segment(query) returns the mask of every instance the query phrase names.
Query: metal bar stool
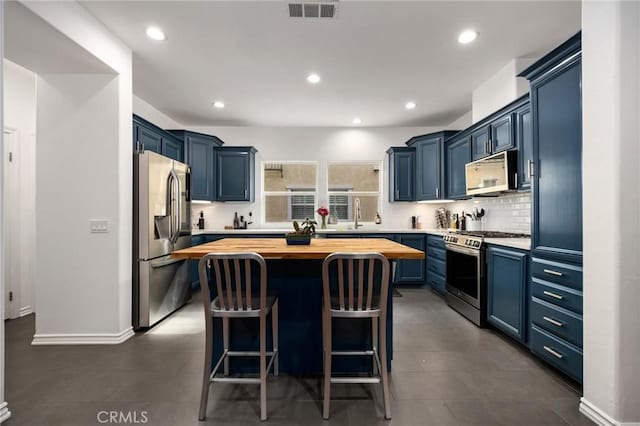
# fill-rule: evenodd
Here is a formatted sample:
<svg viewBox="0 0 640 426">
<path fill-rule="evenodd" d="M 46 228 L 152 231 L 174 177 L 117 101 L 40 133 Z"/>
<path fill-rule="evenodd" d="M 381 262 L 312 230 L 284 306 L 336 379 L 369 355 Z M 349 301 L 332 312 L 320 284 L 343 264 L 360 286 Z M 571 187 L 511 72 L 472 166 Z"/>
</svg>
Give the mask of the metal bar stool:
<svg viewBox="0 0 640 426">
<path fill-rule="evenodd" d="M 275 376 L 279 375 L 278 358 L 278 299 L 267 295 L 267 279 L 266 262 L 258 253 L 209 253 L 199 261 L 199 273 L 206 328 L 205 357 L 199 417 L 200 421 L 205 419 L 210 385 L 213 382 L 260 384 L 261 420 L 267 420 L 266 378 L 272 367 Z M 229 349 L 229 321 L 233 318 L 248 318 L 251 317 L 259 318 L 260 347 L 258 351 L 234 351 Z M 259 378 L 251 377 L 229 377 L 229 357 L 240 357 L 257 356 L 260 360 L 260 369 Z M 213 317 L 221 317 L 223 321 L 223 353 L 212 370 L 213 342 Z M 252 295 L 251 281 L 252 263 L 258 264 L 260 277 L 258 298 Z M 272 314 L 273 351 L 266 351 L 267 325 L 267 316 Z M 211 302 L 208 272 L 213 268 L 213 277 L 218 295 Z M 224 377 L 215 377 L 221 365 L 223 365 Z M 267 356 L 271 357 L 267 366 Z"/>
<path fill-rule="evenodd" d="M 328 420 L 330 408 L 330 383 L 381 383 L 383 392 L 385 415 L 386 420 L 391 418 L 387 363 L 386 322 L 389 276 L 389 261 L 380 253 L 334 253 L 325 258 L 322 269 L 323 289 L 323 323 L 324 369 L 324 395 L 323 418 Z M 351 351 L 332 351 L 332 321 L 333 317 L 346 318 L 371 318 L 372 338 L 372 346 L 371 350 Z M 373 373 L 376 374 L 376 366 L 379 373 L 373 377 L 333 377 L 331 369 L 332 355 L 341 356 L 373 356 Z M 337 263 L 337 274 L 331 274 L 335 271 L 332 263 Z M 330 278 L 337 275 L 337 286 Z M 380 344 L 378 351 L 378 335 Z M 345 289 L 345 277 L 347 284 Z"/>
</svg>

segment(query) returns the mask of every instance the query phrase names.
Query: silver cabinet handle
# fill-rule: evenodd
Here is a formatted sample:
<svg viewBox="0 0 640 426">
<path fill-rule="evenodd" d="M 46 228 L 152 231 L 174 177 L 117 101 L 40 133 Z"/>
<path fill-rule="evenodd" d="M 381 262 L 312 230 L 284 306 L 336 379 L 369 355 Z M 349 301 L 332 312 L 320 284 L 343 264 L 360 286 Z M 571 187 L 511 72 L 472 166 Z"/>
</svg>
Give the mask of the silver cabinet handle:
<svg viewBox="0 0 640 426">
<path fill-rule="evenodd" d="M 514 186 L 516 190 L 518 187 L 518 174 L 517 171 L 514 175 Z"/>
<path fill-rule="evenodd" d="M 439 198 L 439 189 L 437 186 L 435 189 L 436 194 L 436 198 Z"/>
<path fill-rule="evenodd" d="M 247 189 L 244 189 L 244 197 L 246 200 L 247 196 Z"/>
<path fill-rule="evenodd" d="M 528 160 L 528 171 L 529 179 L 534 176 L 534 164 L 533 160 Z"/>
<path fill-rule="evenodd" d="M 551 354 L 557 358 L 559 359 L 563 359 L 564 355 L 551 348 L 547 346 L 543 346 L 544 350 Z"/>
<path fill-rule="evenodd" d="M 558 327 L 563 327 L 564 324 L 561 322 L 549 317 L 543 316 L 543 319 L 549 323 L 550 323 Z"/>
<path fill-rule="evenodd" d="M 543 273 L 544 272 L 548 274 L 560 277 L 563 276 L 563 273 L 548 269 L 543 269 Z"/>
<path fill-rule="evenodd" d="M 395 193 L 396 191 L 396 199 L 397 199 L 401 198 L 399 196 L 399 189 L 396 189 Z"/>
<path fill-rule="evenodd" d="M 547 291 L 543 291 L 543 295 L 544 294 L 551 297 L 556 299 L 561 300 L 563 299 L 563 296 L 557 294 L 552 292 Z"/>
</svg>

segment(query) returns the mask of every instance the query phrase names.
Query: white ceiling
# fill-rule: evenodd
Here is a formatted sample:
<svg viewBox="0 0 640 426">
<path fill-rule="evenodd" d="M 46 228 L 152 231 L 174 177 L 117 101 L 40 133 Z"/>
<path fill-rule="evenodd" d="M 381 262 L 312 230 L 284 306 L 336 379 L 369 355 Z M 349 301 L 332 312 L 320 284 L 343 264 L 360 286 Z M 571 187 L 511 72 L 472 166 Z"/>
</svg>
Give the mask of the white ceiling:
<svg viewBox="0 0 640 426">
<path fill-rule="evenodd" d="M 83 1 L 84 6 L 133 49 L 134 55 L 134 92 L 171 117 L 188 126 L 240 125 L 263 126 L 350 126 L 353 117 L 361 117 L 364 126 L 446 126 L 471 108 L 471 92 L 513 58 L 541 56 L 580 29 L 580 2 L 522 1 L 471 2 L 381 1 L 370 2 L 341 0 L 336 20 L 289 18 L 287 1 L 207 1 L 193 2 L 171 1 Z M 457 43 L 457 34 L 464 28 L 474 28 L 481 34 L 473 44 L 464 46 Z M 145 27 L 153 24 L 165 29 L 168 40 L 155 43 L 145 35 Z M 322 83 L 312 86 L 304 78 L 312 71 L 321 74 Z M 225 101 L 226 109 L 220 110 L 211 107 L 212 100 Z M 410 112 L 404 109 L 407 100 L 414 100 L 419 106 Z"/>
</svg>

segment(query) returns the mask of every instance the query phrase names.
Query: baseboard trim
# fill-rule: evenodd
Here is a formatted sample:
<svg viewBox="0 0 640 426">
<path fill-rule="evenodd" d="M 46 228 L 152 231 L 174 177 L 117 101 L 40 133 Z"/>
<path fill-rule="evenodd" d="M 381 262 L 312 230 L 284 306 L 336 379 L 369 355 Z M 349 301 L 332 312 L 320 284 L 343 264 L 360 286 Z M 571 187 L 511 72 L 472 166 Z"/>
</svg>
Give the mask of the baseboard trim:
<svg viewBox="0 0 640 426">
<path fill-rule="evenodd" d="M 23 317 L 29 315 L 33 313 L 33 310 L 31 306 L 25 306 L 27 307 L 20 308 L 18 315 L 19 317 Z"/>
<path fill-rule="evenodd" d="M 597 407 L 594 404 L 582 397 L 580 401 L 579 409 L 581 413 L 597 424 L 601 426 L 640 426 L 640 422 L 620 422 L 614 419 Z"/>
<path fill-rule="evenodd" d="M 2 423 L 11 417 L 11 413 L 8 408 L 8 404 L 7 402 L 3 402 L 1 403 L 0 404 L 0 423 Z"/>
<path fill-rule="evenodd" d="M 31 345 L 101 345 L 120 344 L 127 340 L 135 334 L 132 327 L 130 327 L 120 333 L 106 334 L 35 334 Z"/>
</svg>

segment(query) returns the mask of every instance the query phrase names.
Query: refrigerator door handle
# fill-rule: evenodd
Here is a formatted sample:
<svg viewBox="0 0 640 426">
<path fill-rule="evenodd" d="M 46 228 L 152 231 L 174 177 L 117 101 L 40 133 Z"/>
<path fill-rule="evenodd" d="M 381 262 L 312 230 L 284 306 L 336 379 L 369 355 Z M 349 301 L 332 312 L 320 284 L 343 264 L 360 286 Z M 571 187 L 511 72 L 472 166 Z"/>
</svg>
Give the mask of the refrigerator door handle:
<svg viewBox="0 0 640 426">
<path fill-rule="evenodd" d="M 169 188 L 171 196 L 171 211 L 170 209 L 172 229 L 171 236 L 171 241 L 174 245 L 176 243 L 180 233 L 181 221 L 180 214 L 181 204 L 180 183 L 177 175 L 174 170 L 171 170 L 170 175 L 170 188 Z"/>
</svg>

